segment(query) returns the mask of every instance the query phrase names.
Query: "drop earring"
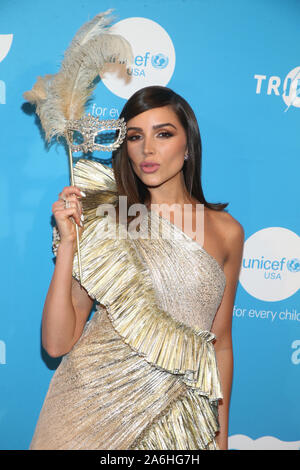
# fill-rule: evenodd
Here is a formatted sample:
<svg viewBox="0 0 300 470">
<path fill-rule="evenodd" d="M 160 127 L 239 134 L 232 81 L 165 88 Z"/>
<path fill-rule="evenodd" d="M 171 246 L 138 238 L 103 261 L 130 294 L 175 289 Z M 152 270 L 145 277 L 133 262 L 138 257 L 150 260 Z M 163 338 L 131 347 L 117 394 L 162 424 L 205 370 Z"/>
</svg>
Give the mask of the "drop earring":
<svg viewBox="0 0 300 470">
<path fill-rule="evenodd" d="M 187 160 L 189 157 L 189 155 L 187 154 L 184 155 L 184 160 Z"/>
</svg>

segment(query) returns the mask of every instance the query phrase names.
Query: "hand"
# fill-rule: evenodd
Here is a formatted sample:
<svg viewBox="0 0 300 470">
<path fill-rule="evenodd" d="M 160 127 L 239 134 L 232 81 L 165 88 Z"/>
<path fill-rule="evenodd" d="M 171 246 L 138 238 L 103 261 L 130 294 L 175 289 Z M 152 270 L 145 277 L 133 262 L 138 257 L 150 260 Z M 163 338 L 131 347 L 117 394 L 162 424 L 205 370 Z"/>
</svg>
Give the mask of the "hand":
<svg viewBox="0 0 300 470">
<path fill-rule="evenodd" d="M 76 240 L 76 233 L 75 222 L 79 227 L 79 234 L 81 235 L 83 228 L 83 224 L 82 205 L 80 199 L 85 195 L 77 186 L 66 186 L 59 195 L 59 199 L 52 204 L 52 212 L 55 218 L 57 226 L 59 231 L 61 243 L 65 241 L 74 243 Z M 66 208 L 66 203 L 67 201 L 70 207 Z"/>
</svg>

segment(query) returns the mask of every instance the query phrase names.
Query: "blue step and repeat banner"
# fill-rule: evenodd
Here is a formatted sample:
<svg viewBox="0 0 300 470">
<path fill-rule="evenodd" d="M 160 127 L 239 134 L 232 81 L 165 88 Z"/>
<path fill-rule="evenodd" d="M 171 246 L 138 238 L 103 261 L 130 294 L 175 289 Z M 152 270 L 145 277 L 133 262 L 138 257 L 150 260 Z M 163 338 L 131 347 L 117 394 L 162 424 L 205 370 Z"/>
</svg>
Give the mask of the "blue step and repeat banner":
<svg viewBox="0 0 300 470">
<path fill-rule="evenodd" d="M 51 207 L 61 189 L 69 183 L 67 155 L 62 145 L 45 146 L 36 116 L 21 95 L 31 88 L 38 76 L 57 72 L 64 52 L 79 27 L 100 12 L 114 7 L 116 16 L 114 28 L 132 43 L 135 64 L 126 71 L 132 78 L 126 83 L 113 76 L 102 77 L 90 105 L 90 113 L 104 119 L 117 118 L 127 98 L 138 89 L 151 84 L 167 85 L 186 98 L 196 112 L 203 141 L 203 186 L 206 199 L 211 202 L 229 202 L 228 210 L 245 228 L 245 242 L 242 267 L 233 312 L 234 374 L 230 414 L 229 449 L 300 449 L 300 303 L 299 286 L 300 264 L 299 222 L 300 128 L 300 2 L 295 0 L 110 0 L 0 0 L 0 126 L 1 282 L 0 352 L 0 449 L 27 449 L 51 378 L 60 361 L 49 357 L 41 346 L 41 321 L 43 305 L 53 270 Z M 101 154 L 104 163 L 111 165 L 110 154 Z"/>
</svg>

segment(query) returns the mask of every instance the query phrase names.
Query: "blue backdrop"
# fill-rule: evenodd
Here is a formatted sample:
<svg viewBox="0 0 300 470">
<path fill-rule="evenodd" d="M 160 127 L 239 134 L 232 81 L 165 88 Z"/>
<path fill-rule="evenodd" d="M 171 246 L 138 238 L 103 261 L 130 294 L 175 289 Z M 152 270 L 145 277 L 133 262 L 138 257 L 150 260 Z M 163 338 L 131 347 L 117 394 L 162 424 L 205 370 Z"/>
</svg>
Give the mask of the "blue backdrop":
<svg viewBox="0 0 300 470">
<path fill-rule="evenodd" d="M 1 252 L 0 383 L 0 449 L 27 449 L 50 381 L 58 362 L 47 355 L 41 346 L 41 318 L 44 301 L 53 270 L 51 246 L 51 206 L 61 189 L 69 183 L 68 163 L 64 148 L 58 144 L 46 149 L 35 114 L 24 102 L 22 94 L 33 86 L 37 76 L 57 72 L 63 53 L 80 26 L 101 11 L 115 7 L 117 25 L 133 42 L 135 62 L 130 72 L 136 88 L 151 84 L 165 84 L 186 98 L 197 115 L 203 143 L 203 189 L 209 202 L 229 202 L 228 210 L 245 228 L 245 245 L 242 270 L 233 312 L 234 376 L 230 414 L 229 442 L 232 449 L 285 448 L 300 449 L 299 417 L 300 413 L 300 354 L 299 261 L 300 257 L 299 234 L 300 69 L 299 56 L 300 32 L 299 28 L 300 2 L 296 0 L 143 0 L 102 0 L 44 0 L 0 0 L 0 137 L 1 159 L 0 186 L 1 224 L 0 228 Z M 91 104 L 91 113 L 108 118 L 118 116 L 131 90 L 116 82 L 111 90 L 105 80 L 99 83 Z M 101 155 L 109 163 L 110 155 Z"/>
</svg>

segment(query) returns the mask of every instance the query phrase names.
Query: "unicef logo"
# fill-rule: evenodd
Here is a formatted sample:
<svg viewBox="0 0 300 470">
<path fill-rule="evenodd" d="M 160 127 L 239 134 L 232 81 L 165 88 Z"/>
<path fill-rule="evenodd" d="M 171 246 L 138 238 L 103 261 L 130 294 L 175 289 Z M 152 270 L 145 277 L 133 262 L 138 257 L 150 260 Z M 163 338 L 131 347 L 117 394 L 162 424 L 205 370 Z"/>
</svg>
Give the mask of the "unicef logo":
<svg viewBox="0 0 300 470">
<path fill-rule="evenodd" d="M 167 56 L 161 53 L 160 53 L 153 56 L 152 56 L 151 60 L 152 66 L 158 69 L 162 69 L 166 68 L 169 62 L 169 60 Z"/>
<path fill-rule="evenodd" d="M 4 60 L 8 53 L 11 47 L 13 39 L 13 34 L 3 34 L 5 35 L 0 34 L 0 63 Z M 6 104 L 6 85 L 4 81 L 0 79 L 0 104 Z"/>
<path fill-rule="evenodd" d="M 113 93 L 119 97 L 127 99 L 140 89 L 147 86 L 156 85 L 166 86 L 170 80 L 174 72 L 176 59 L 174 46 L 172 41 L 166 30 L 159 24 L 147 18 L 134 17 L 122 20 L 112 26 L 111 29 L 112 33 L 121 35 L 130 43 L 133 53 L 133 63 L 129 66 L 118 73 L 109 69 L 101 72 L 102 83 Z"/>
<path fill-rule="evenodd" d="M 300 260 L 296 258 L 294 258 L 287 262 L 287 269 L 292 272 L 299 272 L 300 270 Z"/>
<path fill-rule="evenodd" d="M 0 63 L 6 57 L 11 47 L 13 39 L 13 34 L 3 34 L 5 35 L 0 34 Z"/>
<path fill-rule="evenodd" d="M 244 246 L 242 268 L 240 274 L 240 282 L 244 289 L 251 295 L 259 300 L 268 301 L 280 301 L 286 299 L 294 294 L 298 291 L 300 284 L 299 276 L 300 274 L 300 260 L 294 256 L 300 251 L 300 238 L 296 233 L 282 227 L 269 227 L 255 233 L 246 240 Z"/>
</svg>

